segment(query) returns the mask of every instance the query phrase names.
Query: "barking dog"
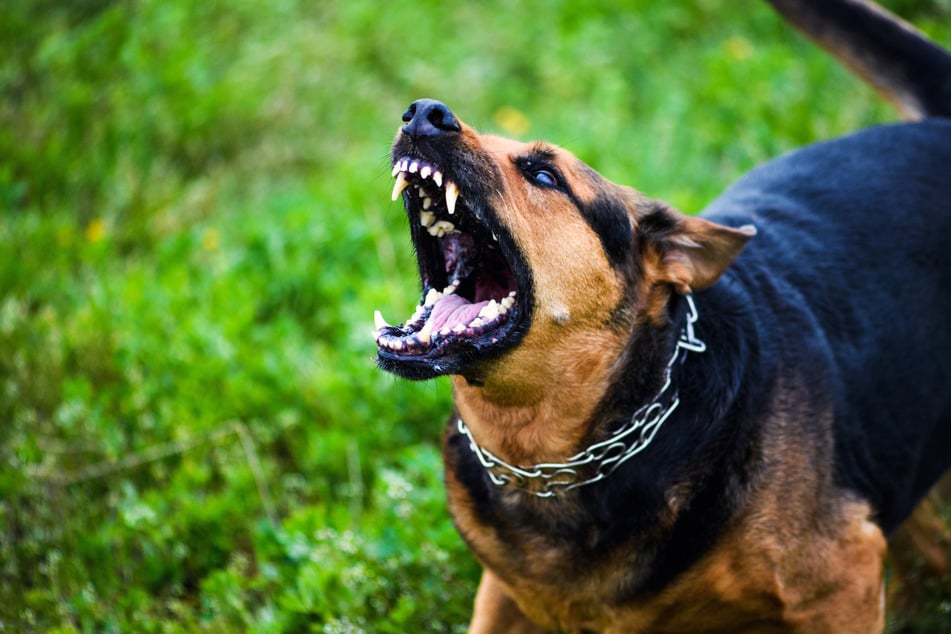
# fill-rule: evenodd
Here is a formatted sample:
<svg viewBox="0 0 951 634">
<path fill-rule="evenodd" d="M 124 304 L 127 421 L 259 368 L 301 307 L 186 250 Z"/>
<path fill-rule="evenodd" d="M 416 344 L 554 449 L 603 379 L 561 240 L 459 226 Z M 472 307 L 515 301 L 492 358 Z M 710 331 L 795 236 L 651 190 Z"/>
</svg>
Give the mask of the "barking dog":
<svg viewBox="0 0 951 634">
<path fill-rule="evenodd" d="M 449 505 L 458 530 L 485 567 L 470 632 L 879 632 L 883 626 L 882 589 L 886 540 L 949 466 L 951 452 L 951 277 L 951 120 L 951 56 L 893 17 L 859 0 L 774 1 L 780 11 L 920 122 L 878 127 L 800 150 L 751 171 L 695 218 L 608 181 L 566 151 L 546 143 L 523 143 L 475 132 L 442 103 L 422 99 L 409 106 L 392 150 L 395 199 L 403 196 L 422 279 L 422 298 L 412 317 L 395 327 L 376 316 L 380 367 L 413 380 L 452 374 L 455 408 L 443 440 Z"/>
</svg>

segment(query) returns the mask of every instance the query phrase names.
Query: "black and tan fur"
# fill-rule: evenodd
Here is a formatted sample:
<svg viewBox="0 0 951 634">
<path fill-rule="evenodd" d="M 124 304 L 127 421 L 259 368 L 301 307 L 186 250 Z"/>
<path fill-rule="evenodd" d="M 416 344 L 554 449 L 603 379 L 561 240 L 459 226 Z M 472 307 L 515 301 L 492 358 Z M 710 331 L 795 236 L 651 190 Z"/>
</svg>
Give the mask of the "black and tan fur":
<svg viewBox="0 0 951 634">
<path fill-rule="evenodd" d="M 425 293 L 456 279 L 463 308 L 511 290 L 518 298 L 489 333 L 473 329 L 428 338 L 430 312 L 399 327 L 379 325 L 381 367 L 416 380 L 451 373 L 456 411 L 444 436 L 446 483 L 453 522 L 485 568 L 469 632 L 738 632 L 869 633 L 883 630 L 883 567 L 887 540 L 951 464 L 951 248 L 951 120 L 951 56 L 874 6 L 852 0 L 810 4 L 775 0 L 778 9 L 921 122 L 879 127 L 803 149 L 757 168 L 730 188 L 699 217 L 690 217 L 602 177 L 562 148 L 478 134 L 439 102 L 424 99 L 411 105 L 392 150 L 396 175 L 403 159 L 431 164 L 460 191 L 459 208 L 431 207 L 438 218 L 455 223 L 449 239 L 426 232 L 419 201 L 448 187 L 404 170 L 411 187 L 404 192 Z M 514 466 L 562 461 L 609 434 L 658 391 L 687 311 L 684 294 L 692 293 L 700 314 L 696 332 L 708 349 L 672 366 L 680 404 L 647 448 L 602 481 L 542 499 L 535 480 L 516 486 L 496 486 L 455 424 L 458 415 L 479 445 Z"/>
</svg>

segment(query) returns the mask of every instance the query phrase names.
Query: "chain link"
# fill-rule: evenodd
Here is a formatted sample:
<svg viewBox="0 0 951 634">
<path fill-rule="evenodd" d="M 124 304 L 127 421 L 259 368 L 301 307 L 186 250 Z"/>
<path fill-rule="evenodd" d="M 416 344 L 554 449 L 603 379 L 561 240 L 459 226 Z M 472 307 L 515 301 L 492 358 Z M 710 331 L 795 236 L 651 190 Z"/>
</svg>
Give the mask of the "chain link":
<svg viewBox="0 0 951 634">
<path fill-rule="evenodd" d="M 691 295 L 684 295 L 688 305 L 687 318 L 673 353 L 665 369 L 663 385 L 652 400 L 637 410 L 631 419 L 606 439 L 592 445 L 562 463 L 542 463 L 529 467 L 511 465 L 477 444 L 462 419 L 457 417 L 457 430 L 469 440 L 469 446 L 487 472 L 491 481 L 497 486 L 519 488 L 543 498 L 552 497 L 561 492 L 592 484 L 606 478 L 625 462 L 645 449 L 650 443 L 662 425 L 676 409 L 680 402 L 677 391 L 672 389 L 671 373 L 675 364 L 684 360 L 688 352 L 703 353 L 706 349 L 705 342 L 696 338 L 694 327 L 699 318 L 696 306 Z M 582 480 L 579 468 L 593 466 L 594 475 Z"/>
</svg>

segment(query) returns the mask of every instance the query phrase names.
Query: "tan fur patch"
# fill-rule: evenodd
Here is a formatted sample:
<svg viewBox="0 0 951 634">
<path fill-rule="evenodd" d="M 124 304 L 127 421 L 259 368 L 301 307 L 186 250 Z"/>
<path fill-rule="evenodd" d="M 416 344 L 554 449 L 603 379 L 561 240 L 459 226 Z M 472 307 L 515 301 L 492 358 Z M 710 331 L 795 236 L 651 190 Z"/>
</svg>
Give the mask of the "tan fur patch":
<svg viewBox="0 0 951 634">
<path fill-rule="evenodd" d="M 487 367 L 483 384 L 473 387 L 460 377 L 454 377 L 454 391 L 457 408 L 479 443 L 516 465 L 561 459 L 575 452 L 580 438 L 587 430 L 583 427 L 606 388 L 616 359 L 626 342 L 627 332 L 605 326 L 624 295 L 624 282 L 608 261 L 599 239 L 574 205 L 565 195 L 533 186 L 516 167 L 514 159 L 529 152 L 535 146 L 492 136 L 479 137 L 480 150 L 494 157 L 505 184 L 496 205 L 500 218 L 514 237 L 534 276 L 534 318 L 530 329 L 518 347 Z M 565 178 L 577 178 L 581 170 L 579 161 L 565 151 L 550 147 Z M 570 181 L 577 196 L 589 199 L 597 194 L 584 180 Z"/>
</svg>

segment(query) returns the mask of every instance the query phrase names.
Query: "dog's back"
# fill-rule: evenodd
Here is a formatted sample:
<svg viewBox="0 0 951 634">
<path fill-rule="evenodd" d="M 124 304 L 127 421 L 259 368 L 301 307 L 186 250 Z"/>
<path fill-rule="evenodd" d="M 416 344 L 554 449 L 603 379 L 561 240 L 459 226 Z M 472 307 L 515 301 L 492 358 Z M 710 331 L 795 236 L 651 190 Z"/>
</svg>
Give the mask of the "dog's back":
<svg viewBox="0 0 951 634">
<path fill-rule="evenodd" d="M 803 352 L 802 361 L 815 364 L 812 377 L 831 384 L 814 386 L 836 396 L 835 444 L 841 482 L 873 503 L 886 534 L 893 532 L 951 463 L 951 330 L 944 321 L 951 310 L 951 179 L 951 88 L 951 55 L 907 23 L 866 0 L 768 0 L 779 13 L 891 101 L 906 118 L 930 121 L 872 128 L 832 142 L 815 145 L 755 169 L 725 192 L 705 213 L 712 219 L 742 224 L 748 222 L 767 227 L 738 260 L 734 275 L 768 261 L 774 279 L 771 292 L 760 295 L 765 312 L 785 321 L 785 336 L 818 337 L 808 347 L 827 364 Z"/>
<path fill-rule="evenodd" d="M 951 459 L 951 333 L 946 321 L 951 311 L 951 190 L 951 120 L 938 120 L 879 127 L 792 153 L 753 170 L 716 200 L 703 214 L 712 220 L 736 226 L 753 223 L 760 231 L 724 278 L 724 283 L 757 286 L 750 296 L 760 320 L 771 322 L 759 332 L 776 334 L 774 341 L 764 341 L 764 354 L 775 354 L 785 364 L 794 363 L 810 382 L 810 392 L 832 395 L 835 411 L 835 447 L 840 483 L 871 501 L 886 535 L 893 531 L 946 469 Z"/>
</svg>

